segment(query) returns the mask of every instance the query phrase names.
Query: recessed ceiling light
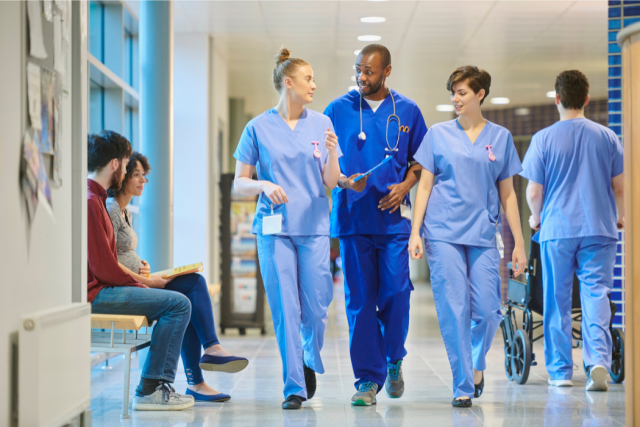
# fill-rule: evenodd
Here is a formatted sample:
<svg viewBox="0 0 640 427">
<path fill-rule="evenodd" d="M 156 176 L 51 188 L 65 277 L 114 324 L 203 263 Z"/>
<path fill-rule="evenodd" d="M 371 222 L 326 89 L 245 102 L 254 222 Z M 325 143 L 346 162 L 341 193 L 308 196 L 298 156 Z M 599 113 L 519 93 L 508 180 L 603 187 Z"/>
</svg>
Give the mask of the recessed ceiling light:
<svg viewBox="0 0 640 427">
<path fill-rule="evenodd" d="M 380 41 L 382 37 L 377 35 L 360 35 L 362 36 L 358 36 L 357 39 L 358 41 L 367 42 L 371 42 Z"/>
<path fill-rule="evenodd" d="M 361 50 L 355 50 L 354 53 L 354 55 L 358 56 L 360 54 Z"/>
<path fill-rule="evenodd" d="M 436 110 L 440 112 L 450 112 L 454 111 L 454 106 L 449 104 L 442 104 L 436 106 Z"/>
<path fill-rule="evenodd" d="M 517 108 L 514 110 L 514 114 L 517 116 L 525 116 L 530 114 L 530 109 L 525 107 L 520 107 L 522 108 Z"/>
<path fill-rule="evenodd" d="M 546 93 L 546 97 L 551 98 L 555 98 L 556 94 L 556 92 L 554 91 L 549 91 Z"/>
<path fill-rule="evenodd" d="M 355 81 L 354 82 L 356 81 L 356 78 L 353 74 L 351 77 L 351 81 Z"/>
<path fill-rule="evenodd" d="M 349 86 L 348 89 L 348 91 L 354 90 L 358 90 L 358 86 Z"/>
<path fill-rule="evenodd" d="M 503 97 L 493 97 L 495 98 L 491 98 L 490 102 L 493 104 L 500 105 L 504 105 L 509 104 L 510 101 L 509 98 Z"/>
<path fill-rule="evenodd" d="M 361 22 L 366 23 L 382 23 L 386 21 L 386 18 L 382 17 L 364 17 L 360 19 Z"/>
</svg>

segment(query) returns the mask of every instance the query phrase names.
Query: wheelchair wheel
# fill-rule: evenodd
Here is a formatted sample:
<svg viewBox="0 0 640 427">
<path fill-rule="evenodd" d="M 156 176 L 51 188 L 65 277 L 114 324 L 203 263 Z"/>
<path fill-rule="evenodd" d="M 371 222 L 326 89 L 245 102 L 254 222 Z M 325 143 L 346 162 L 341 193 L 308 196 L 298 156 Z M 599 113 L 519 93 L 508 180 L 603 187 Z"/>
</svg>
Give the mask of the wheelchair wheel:
<svg viewBox="0 0 640 427">
<path fill-rule="evenodd" d="M 616 383 L 622 383 L 625 378 L 624 353 L 624 332 L 619 329 L 613 329 L 612 338 L 613 343 L 612 350 L 611 378 Z"/>
<path fill-rule="evenodd" d="M 505 358 L 505 364 L 504 362 L 505 373 L 509 381 L 513 381 L 514 377 L 511 365 L 511 347 L 510 347 L 506 345 L 504 346 Z"/>
<path fill-rule="evenodd" d="M 531 363 L 532 352 L 530 343 L 527 335 L 520 329 L 515 332 L 513 345 L 511 351 L 511 367 L 514 379 L 518 384 L 525 384 L 528 379 Z"/>
</svg>

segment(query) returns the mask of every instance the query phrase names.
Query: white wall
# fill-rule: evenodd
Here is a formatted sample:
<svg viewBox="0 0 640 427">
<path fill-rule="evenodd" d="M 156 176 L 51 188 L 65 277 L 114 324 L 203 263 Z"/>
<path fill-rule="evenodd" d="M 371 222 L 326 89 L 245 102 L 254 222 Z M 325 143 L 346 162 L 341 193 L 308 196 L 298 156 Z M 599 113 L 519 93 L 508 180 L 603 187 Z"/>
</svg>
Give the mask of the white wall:
<svg viewBox="0 0 640 427">
<path fill-rule="evenodd" d="M 209 130 L 209 46 L 210 40 L 208 34 L 175 34 L 174 41 L 174 221 L 173 255 L 174 267 L 203 261 L 205 268 L 205 278 L 209 273 L 209 227 L 208 223 L 210 194 L 208 182 L 209 170 L 208 160 Z M 153 164 L 150 179 L 153 180 L 154 171 Z"/>
<path fill-rule="evenodd" d="M 26 29 L 25 16 L 21 14 L 22 2 L 0 2 L 0 95 L 0 191 L 1 208 L 0 215 L 0 426 L 10 426 L 11 347 L 17 340 L 19 317 L 35 311 L 72 303 L 72 233 L 75 227 L 72 223 L 72 171 L 71 106 L 72 92 L 62 102 L 63 137 L 60 142 L 62 161 L 62 187 L 52 189 L 53 218 L 38 206 L 34 222 L 30 225 L 26 208 L 19 184 L 22 136 L 27 124 L 25 96 L 26 92 L 26 70 L 22 69 L 23 49 L 27 49 L 26 37 L 22 38 Z M 65 68 L 71 71 L 71 60 Z"/>
</svg>

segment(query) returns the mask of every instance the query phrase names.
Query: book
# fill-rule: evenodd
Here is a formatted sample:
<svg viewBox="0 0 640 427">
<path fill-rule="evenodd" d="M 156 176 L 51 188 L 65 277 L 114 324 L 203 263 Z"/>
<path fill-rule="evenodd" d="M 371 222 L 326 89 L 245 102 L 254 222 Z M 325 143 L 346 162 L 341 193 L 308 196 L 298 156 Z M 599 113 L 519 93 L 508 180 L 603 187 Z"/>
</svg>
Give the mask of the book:
<svg viewBox="0 0 640 427">
<path fill-rule="evenodd" d="M 202 272 L 203 270 L 203 264 L 201 261 L 200 263 L 192 264 L 179 267 L 175 268 L 152 273 L 152 275 L 161 275 L 163 279 L 173 278 L 179 276 L 193 273 Z"/>
</svg>

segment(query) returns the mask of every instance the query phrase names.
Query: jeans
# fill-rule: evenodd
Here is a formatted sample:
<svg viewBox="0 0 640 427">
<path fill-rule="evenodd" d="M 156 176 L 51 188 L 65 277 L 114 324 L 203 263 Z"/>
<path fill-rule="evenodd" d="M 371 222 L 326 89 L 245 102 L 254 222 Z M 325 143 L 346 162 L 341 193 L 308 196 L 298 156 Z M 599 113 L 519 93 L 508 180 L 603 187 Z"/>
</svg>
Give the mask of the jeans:
<svg viewBox="0 0 640 427">
<path fill-rule="evenodd" d="M 99 314 L 117 314 L 145 316 L 150 323 L 157 320 L 157 323 L 153 329 L 149 351 L 141 376 L 145 378 L 174 382 L 182 340 L 191 316 L 191 304 L 188 298 L 177 292 L 168 292 L 162 289 L 152 289 L 133 287 L 118 287 L 103 288 L 96 297 L 92 305 L 92 312 Z"/>
<path fill-rule="evenodd" d="M 166 285 L 165 290 L 174 291 L 184 295 L 190 300 L 192 306 L 190 321 L 186 329 L 181 349 L 181 354 L 188 384 L 192 385 L 201 384 L 204 380 L 199 364 L 202 350 L 220 343 L 216 334 L 211 301 L 205 279 L 202 275 L 194 273 L 177 277 Z"/>
</svg>

